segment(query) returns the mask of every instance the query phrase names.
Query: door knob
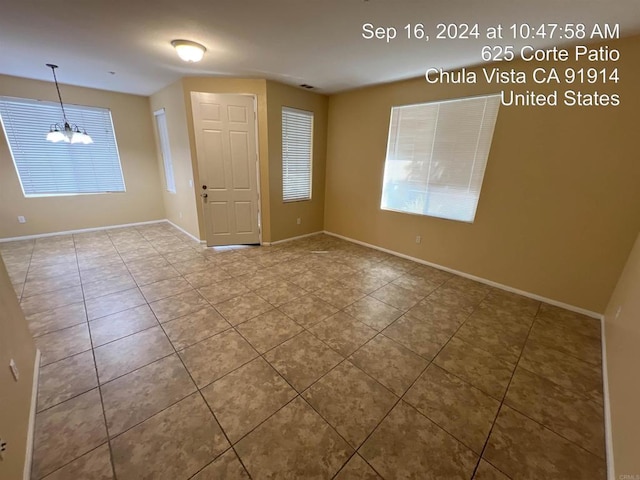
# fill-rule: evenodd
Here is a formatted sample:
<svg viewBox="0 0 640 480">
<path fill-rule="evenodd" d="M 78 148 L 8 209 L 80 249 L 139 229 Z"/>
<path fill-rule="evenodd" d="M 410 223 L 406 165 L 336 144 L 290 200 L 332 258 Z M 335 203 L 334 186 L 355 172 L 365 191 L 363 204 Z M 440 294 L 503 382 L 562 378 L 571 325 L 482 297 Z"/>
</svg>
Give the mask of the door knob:
<svg viewBox="0 0 640 480">
<path fill-rule="evenodd" d="M 202 198 L 207 198 L 208 196 L 208 194 L 206 193 L 202 193 L 200 194 Z"/>
</svg>

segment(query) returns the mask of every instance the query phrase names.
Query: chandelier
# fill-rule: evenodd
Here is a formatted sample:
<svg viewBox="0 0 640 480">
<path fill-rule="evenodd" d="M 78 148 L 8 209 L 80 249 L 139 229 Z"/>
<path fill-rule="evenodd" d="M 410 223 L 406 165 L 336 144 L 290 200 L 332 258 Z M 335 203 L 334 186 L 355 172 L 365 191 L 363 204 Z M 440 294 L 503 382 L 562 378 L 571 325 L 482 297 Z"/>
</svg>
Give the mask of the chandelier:
<svg viewBox="0 0 640 480">
<path fill-rule="evenodd" d="M 82 130 L 77 124 L 70 124 L 67 119 L 55 71 L 58 66 L 53 64 L 46 64 L 46 66 L 52 69 L 54 79 L 62 112 L 64 124 L 62 125 L 57 123 L 50 126 L 50 130 L 46 137 L 47 140 L 55 143 L 62 142 L 76 144 L 91 144 L 93 141 L 84 128 Z"/>
</svg>

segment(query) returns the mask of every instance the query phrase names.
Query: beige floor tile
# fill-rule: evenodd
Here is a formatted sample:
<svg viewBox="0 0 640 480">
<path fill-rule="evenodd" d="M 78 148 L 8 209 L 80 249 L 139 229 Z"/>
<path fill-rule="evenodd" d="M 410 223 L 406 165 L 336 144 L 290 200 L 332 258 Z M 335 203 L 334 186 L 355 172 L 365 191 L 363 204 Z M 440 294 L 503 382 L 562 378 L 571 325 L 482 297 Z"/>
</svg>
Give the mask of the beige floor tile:
<svg viewBox="0 0 640 480">
<path fill-rule="evenodd" d="M 289 386 L 285 380 L 266 362 L 262 358 L 258 358 L 211 384 L 202 391 L 204 396 L 231 442 L 234 443 L 278 410 L 296 396 L 297 392 Z"/>
<path fill-rule="evenodd" d="M 382 480 L 373 469 L 356 453 L 343 468 L 335 478 L 335 480 Z"/>
<path fill-rule="evenodd" d="M 145 298 L 149 303 L 192 290 L 191 286 L 183 277 L 176 277 L 158 281 L 154 283 L 141 286 L 140 289 Z"/>
<path fill-rule="evenodd" d="M 186 366 L 199 388 L 203 387 L 232 371 L 258 356 L 257 352 L 234 330 L 229 330 L 202 341 L 179 352 Z"/>
<path fill-rule="evenodd" d="M 102 384 L 173 353 L 173 349 L 168 339 L 160 327 L 157 326 L 101 346 L 94 349 L 96 362 L 100 383 Z"/>
<path fill-rule="evenodd" d="M 559 480 L 583 478 L 593 480 L 604 480 L 606 476 L 606 466 L 604 460 L 590 453 L 506 406 L 502 406 L 483 456 L 493 465 L 512 478 L 517 478 Z"/>
<path fill-rule="evenodd" d="M 167 322 L 162 325 L 165 332 L 177 350 L 183 349 L 198 342 L 232 327 L 212 306 L 207 306 L 202 309 L 179 318 Z"/>
<path fill-rule="evenodd" d="M 540 302 L 539 301 L 509 292 L 493 289 L 485 298 L 481 304 L 483 306 L 492 308 L 492 309 L 510 313 L 510 314 L 520 316 L 535 316 L 540 306 Z"/>
<path fill-rule="evenodd" d="M 524 368 L 576 393 L 583 395 L 603 406 L 602 379 L 602 373 L 601 368 L 548 347 L 540 343 L 529 340 L 525 346 L 519 365 Z"/>
<path fill-rule="evenodd" d="M 270 310 L 274 308 L 272 305 L 254 293 L 249 292 L 216 305 L 216 309 L 223 315 L 228 322 L 235 326 Z"/>
<path fill-rule="evenodd" d="M 196 256 L 183 261 L 177 262 L 172 262 L 172 265 L 183 275 L 187 275 L 193 273 L 210 269 L 215 267 L 202 256 L 198 254 Z M 191 249 L 187 249 L 176 253 L 184 252 L 186 256 L 190 254 Z"/>
<path fill-rule="evenodd" d="M 136 307 L 91 321 L 89 324 L 93 346 L 96 347 L 152 327 L 158 325 L 157 319 L 147 304 Z"/>
<path fill-rule="evenodd" d="M 80 286 L 75 286 L 71 287 L 65 288 L 52 292 L 46 293 L 31 296 L 27 298 L 22 298 L 20 305 L 25 315 L 28 316 L 37 313 L 52 310 L 67 305 L 83 301 L 82 290 Z"/>
<path fill-rule="evenodd" d="M 508 477 L 483 459 L 481 459 L 475 474 L 472 480 L 510 480 Z"/>
<path fill-rule="evenodd" d="M 252 291 L 266 286 L 278 280 L 278 276 L 274 273 L 266 269 L 262 268 L 257 270 L 253 273 L 246 274 L 233 278 L 242 284 L 248 289 Z"/>
<path fill-rule="evenodd" d="M 426 319 L 422 320 L 408 315 L 404 315 L 384 330 L 383 334 L 404 346 L 419 355 L 429 360 L 431 360 L 449 340 L 457 328 L 456 324 L 442 322 L 435 319 Z"/>
<path fill-rule="evenodd" d="M 377 334 L 377 331 L 358 321 L 342 312 L 338 313 L 319 323 L 312 327 L 309 331 L 332 348 L 345 357 L 349 356 L 362 345 Z"/>
<path fill-rule="evenodd" d="M 279 279 L 266 286 L 255 290 L 255 293 L 272 305 L 276 307 L 291 301 L 306 294 L 306 291 L 295 285 L 284 280 Z"/>
<path fill-rule="evenodd" d="M 339 282 L 335 282 L 315 291 L 314 294 L 321 299 L 335 307 L 341 309 L 351 304 L 364 297 L 365 293 L 361 290 L 351 287 Z"/>
<path fill-rule="evenodd" d="M 456 307 L 461 308 L 465 307 L 474 308 L 478 306 L 486 296 L 489 290 L 469 290 L 452 286 L 447 282 L 446 284 L 436 290 L 428 296 L 429 301 L 448 307 Z"/>
<path fill-rule="evenodd" d="M 123 291 L 136 287 L 136 284 L 132 276 L 128 272 L 110 277 L 106 277 L 96 281 L 88 283 L 83 282 L 82 286 L 85 300 L 87 300 Z"/>
<path fill-rule="evenodd" d="M 141 286 L 173 278 L 180 276 L 180 273 L 173 267 L 169 264 L 156 267 L 148 267 L 132 273 L 136 283 Z"/>
<path fill-rule="evenodd" d="M 229 449 L 223 454 L 192 478 L 192 480 L 250 480 L 250 478 L 241 464 L 233 449 Z"/>
<path fill-rule="evenodd" d="M 91 342 L 87 322 L 40 336 L 35 339 L 36 345 L 41 353 L 41 367 L 65 358 L 91 349 Z"/>
<path fill-rule="evenodd" d="M 556 384 L 522 368 L 518 368 L 515 373 L 504 402 L 511 407 L 592 453 L 604 459 L 605 455 L 604 426 L 603 410 L 602 406 Z"/>
<path fill-rule="evenodd" d="M 319 322 L 338 312 L 337 308 L 327 303 L 314 295 L 306 295 L 280 306 L 279 310 L 283 312 L 297 323 L 305 328 L 309 328 Z"/>
<path fill-rule="evenodd" d="M 146 303 L 146 301 L 138 288 L 131 289 L 92 299 L 86 301 L 87 316 L 90 321 L 105 316 L 123 311 Z"/>
<path fill-rule="evenodd" d="M 366 296 L 345 308 L 345 312 L 365 324 L 379 331 L 381 331 L 402 315 L 401 311 L 370 296 Z"/>
<path fill-rule="evenodd" d="M 46 476 L 43 480 L 59 480 L 80 479 L 103 480 L 114 480 L 109 447 L 106 443 L 85 454 L 51 474 Z"/>
<path fill-rule="evenodd" d="M 230 446 L 220 428 L 199 393 L 195 393 L 110 441 L 116 474 L 119 480 L 150 478 L 157 480 L 183 478 L 188 478 L 200 470 Z"/>
<path fill-rule="evenodd" d="M 396 285 L 389 284 L 369 294 L 373 297 L 387 304 L 400 310 L 405 311 L 417 304 L 425 296 L 415 293 Z"/>
<path fill-rule="evenodd" d="M 299 333 L 303 330 L 302 327 L 290 319 L 284 314 L 277 310 L 271 310 L 237 326 L 236 330 L 251 343 L 258 352 L 263 353 L 267 351 Z"/>
<path fill-rule="evenodd" d="M 456 333 L 456 337 L 488 352 L 506 362 L 514 364 L 518 361 L 529 333 L 530 322 L 510 322 L 503 319 L 497 319 L 486 313 L 473 313 L 465 322 Z"/>
<path fill-rule="evenodd" d="M 532 341 L 542 343 L 554 349 L 595 365 L 600 366 L 602 362 L 601 342 L 600 338 L 582 334 L 580 329 L 573 330 L 560 324 L 555 320 L 540 318 L 535 321 L 529 336 Z M 582 330 L 588 330 L 584 328 Z"/>
<path fill-rule="evenodd" d="M 39 368 L 37 411 L 41 411 L 92 389 L 98 386 L 95 366 L 92 351 L 87 351 Z"/>
<path fill-rule="evenodd" d="M 55 309 L 37 313 L 26 316 L 30 331 L 35 337 L 83 323 L 87 322 L 87 317 L 84 302 L 80 302 L 60 307 Z"/>
<path fill-rule="evenodd" d="M 331 284 L 334 280 L 326 277 L 319 273 L 311 271 L 306 271 L 301 273 L 292 275 L 287 280 L 308 292 L 313 292 Z"/>
<path fill-rule="evenodd" d="M 452 374 L 457 376 L 498 400 L 502 400 L 508 384 L 511 378 L 515 365 L 507 363 L 485 351 L 475 347 L 454 337 L 442 350 L 434 360 L 435 364 Z"/>
<path fill-rule="evenodd" d="M 349 357 L 350 361 L 384 385 L 398 396 L 402 396 L 428 365 L 428 361 L 392 340 L 382 335 L 378 335 L 361 347 Z"/>
<path fill-rule="evenodd" d="M 406 312 L 406 315 L 421 320 L 427 320 L 454 329 L 460 326 L 469 316 L 475 310 L 471 307 L 443 305 L 430 301 L 428 296 Z"/>
<path fill-rule="evenodd" d="M 474 453 L 404 402 L 400 402 L 383 421 L 360 449 L 359 454 L 385 478 L 393 479 L 408 478 L 418 478 L 422 480 L 459 479 L 470 479 L 478 459 Z"/>
<path fill-rule="evenodd" d="M 478 389 L 432 364 L 405 395 L 404 400 L 479 455 L 482 450 L 501 403 L 490 397 Z"/>
<path fill-rule="evenodd" d="M 150 364 L 105 384 L 101 388 L 105 413 L 109 435 L 113 437 L 132 427 L 189 395 L 195 392 L 196 388 L 184 366 L 176 354 Z"/>
<path fill-rule="evenodd" d="M 31 267 L 25 280 L 29 281 L 35 279 L 53 278 L 54 277 L 63 276 L 73 274 L 77 274 L 79 270 L 77 262 L 67 262 L 63 263 L 50 265 L 38 266 Z"/>
<path fill-rule="evenodd" d="M 391 283 L 394 285 L 399 286 L 416 294 L 424 297 L 430 294 L 442 285 L 446 279 L 442 278 L 425 278 L 424 276 L 414 275 L 411 273 L 407 273 L 396 279 Z"/>
<path fill-rule="evenodd" d="M 241 460 L 253 478 L 271 478 L 317 480 L 331 478 L 351 456 L 353 449 L 303 400 L 298 398 L 279 411 L 238 443 L 235 448 Z"/>
<path fill-rule="evenodd" d="M 160 300 L 149 304 L 154 313 L 160 322 L 163 323 L 197 311 L 209 306 L 209 304 L 196 290 L 190 290 L 183 293 Z"/>
<path fill-rule="evenodd" d="M 384 387 L 349 362 L 345 361 L 332 370 L 302 394 L 303 396 L 314 408 L 330 424 L 355 448 L 359 446 L 397 402 L 398 398 Z"/>
<path fill-rule="evenodd" d="M 83 284 L 92 283 L 108 277 L 112 277 L 129 273 L 129 271 L 124 263 L 118 263 L 104 267 L 98 267 L 87 270 L 80 271 L 80 276 Z"/>
<path fill-rule="evenodd" d="M 48 278 L 40 278 L 36 277 L 24 283 L 23 297 L 28 297 L 41 294 L 53 292 L 58 290 L 72 287 L 80 285 L 80 278 L 79 273 L 75 272 L 70 274 Z"/>
<path fill-rule="evenodd" d="M 311 334 L 305 331 L 266 353 L 265 357 L 287 380 L 300 393 L 344 359 L 341 356 Z"/>
<path fill-rule="evenodd" d="M 538 318 L 550 320 L 557 325 L 561 326 L 566 330 L 573 332 L 579 332 L 584 335 L 599 339 L 601 335 L 601 328 L 599 320 L 574 312 L 544 303 L 542 303 L 538 312 Z"/>
<path fill-rule="evenodd" d="M 55 406 L 36 415 L 36 422 L 34 442 L 34 457 L 32 469 L 32 478 L 40 478 L 51 473 L 75 459 L 99 446 L 107 440 L 103 414 L 98 390 L 95 389 Z"/>
<path fill-rule="evenodd" d="M 201 295 L 205 297 L 210 302 L 215 305 L 226 301 L 243 294 L 249 292 L 248 288 L 243 285 L 239 280 L 235 279 L 224 281 L 198 289 Z"/>
<path fill-rule="evenodd" d="M 219 268 L 212 267 L 204 270 L 200 270 L 186 275 L 184 277 L 192 286 L 194 288 L 200 288 L 232 278 L 231 276 L 223 270 Z"/>
</svg>

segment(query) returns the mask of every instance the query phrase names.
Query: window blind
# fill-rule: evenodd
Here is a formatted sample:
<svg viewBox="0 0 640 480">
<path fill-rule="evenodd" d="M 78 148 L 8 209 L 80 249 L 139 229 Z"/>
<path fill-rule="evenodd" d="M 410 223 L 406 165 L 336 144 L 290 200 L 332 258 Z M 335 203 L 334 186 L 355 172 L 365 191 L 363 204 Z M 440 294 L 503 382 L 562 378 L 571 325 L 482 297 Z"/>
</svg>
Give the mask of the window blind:
<svg viewBox="0 0 640 480">
<path fill-rule="evenodd" d="M 392 107 L 384 174 L 381 209 L 439 217 L 468 222 L 474 220 L 500 102 L 500 95 L 491 95 L 464 99 L 396 107 Z"/>
<path fill-rule="evenodd" d="M 176 193 L 176 189 L 171 154 L 165 110 L 163 109 L 154 112 L 156 120 L 157 129 L 160 142 L 161 152 L 164 167 L 166 186 L 167 191 L 174 193 Z"/>
<path fill-rule="evenodd" d="M 282 149 L 283 171 L 283 201 L 287 202 L 311 199 L 312 169 L 313 123 L 314 113 L 295 109 L 283 107 L 282 112 Z"/>
<path fill-rule="evenodd" d="M 125 186 L 110 111 L 104 108 L 91 107 L 65 104 L 65 108 L 69 122 L 82 126 L 92 138 L 95 143 L 89 145 L 47 142 L 46 136 L 52 124 L 63 122 L 59 103 L 6 97 L 0 97 L 0 118 L 20 181 L 25 196 L 37 196 L 116 192 L 125 192 Z"/>
</svg>

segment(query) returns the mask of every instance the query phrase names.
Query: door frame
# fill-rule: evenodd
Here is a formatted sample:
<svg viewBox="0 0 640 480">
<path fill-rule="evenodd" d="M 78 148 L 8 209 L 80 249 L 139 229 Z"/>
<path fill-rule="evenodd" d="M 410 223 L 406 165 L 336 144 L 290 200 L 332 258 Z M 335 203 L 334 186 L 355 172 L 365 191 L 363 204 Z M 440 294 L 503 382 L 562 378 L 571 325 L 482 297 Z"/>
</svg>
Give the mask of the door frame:
<svg viewBox="0 0 640 480">
<path fill-rule="evenodd" d="M 194 111 L 194 97 L 200 93 L 206 94 L 240 96 L 251 97 L 253 101 L 254 123 L 254 134 L 256 146 L 256 159 L 257 203 L 258 239 L 259 245 L 263 245 L 263 236 L 262 207 L 261 203 L 262 199 L 261 186 L 261 166 L 260 143 L 258 123 L 258 119 L 259 115 L 258 108 L 257 94 L 253 93 L 229 92 L 197 91 L 190 91 L 191 109 L 191 121 L 193 126 L 194 138 L 194 147 L 196 155 L 196 164 L 198 168 L 198 177 L 197 185 L 202 185 L 200 178 L 200 168 L 197 145 L 195 143 L 196 129 Z M 199 188 L 193 188 L 198 198 L 197 199 L 200 203 L 202 210 L 203 225 L 205 236 L 205 244 L 208 244 L 207 235 L 207 216 L 204 209 L 204 202 L 199 192 Z"/>
</svg>

